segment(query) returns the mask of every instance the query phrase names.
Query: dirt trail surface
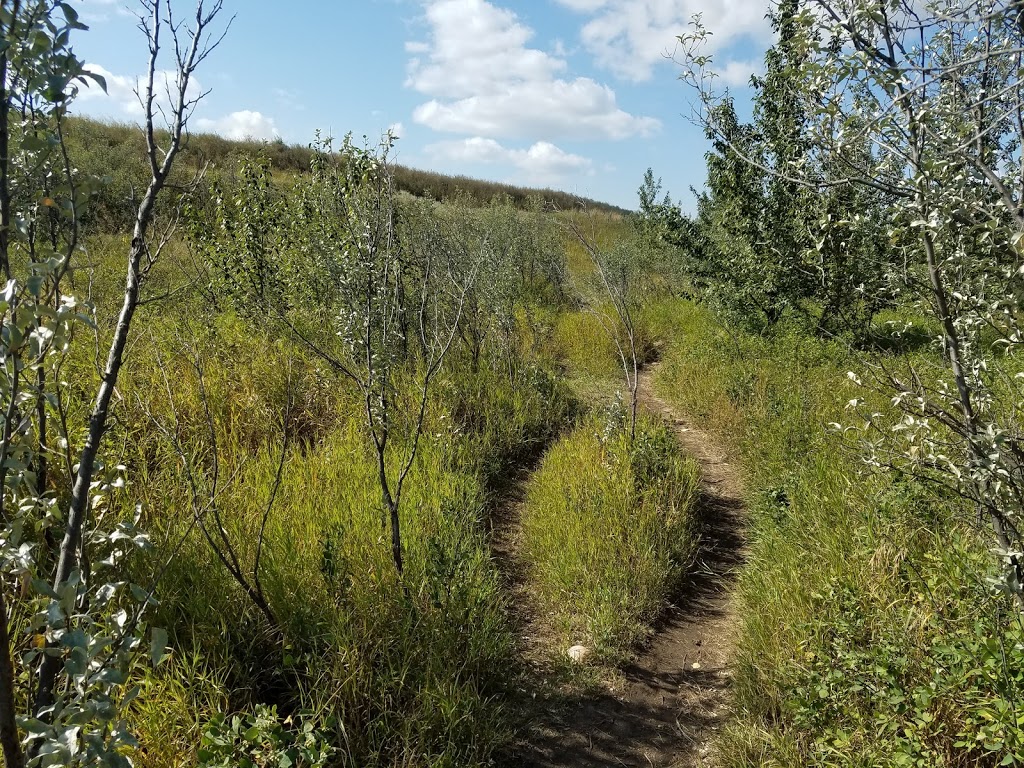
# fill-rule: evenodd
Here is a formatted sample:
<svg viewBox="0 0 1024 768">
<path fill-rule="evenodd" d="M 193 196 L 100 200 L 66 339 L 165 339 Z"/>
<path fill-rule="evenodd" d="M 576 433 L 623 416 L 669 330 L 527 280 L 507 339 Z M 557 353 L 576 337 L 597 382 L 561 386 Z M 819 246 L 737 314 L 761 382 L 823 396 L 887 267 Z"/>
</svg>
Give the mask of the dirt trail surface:
<svg viewBox="0 0 1024 768">
<path fill-rule="evenodd" d="M 700 551 L 682 589 L 672 599 L 649 647 L 601 694 L 553 700 L 543 711 L 531 733 L 502 759 L 502 764 L 548 768 L 623 766 L 660 766 L 679 768 L 712 764 L 709 746 L 713 734 L 727 719 L 731 673 L 729 666 L 735 625 L 730 591 L 743 556 L 745 513 L 741 502 L 739 473 L 709 435 L 688 425 L 652 389 L 652 369 L 641 375 L 640 394 L 642 405 L 671 424 L 685 452 L 699 461 L 704 476 L 697 511 L 701 535 Z M 514 563 L 514 554 L 510 550 L 518 503 L 512 500 L 496 531 L 499 557 Z M 522 597 L 520 574 L 513 574 L 514 588 Z M 528 632 L 531 623 L 527 615 L 521 618 Z"/>
</svg>

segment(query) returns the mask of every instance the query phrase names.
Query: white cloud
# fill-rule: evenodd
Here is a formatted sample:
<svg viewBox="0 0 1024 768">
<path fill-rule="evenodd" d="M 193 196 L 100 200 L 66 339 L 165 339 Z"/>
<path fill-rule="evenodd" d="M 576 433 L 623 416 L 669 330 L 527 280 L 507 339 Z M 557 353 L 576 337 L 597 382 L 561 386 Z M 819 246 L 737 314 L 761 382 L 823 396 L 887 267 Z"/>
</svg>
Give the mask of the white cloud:
<svg viewBox="0 0 1024 768">
<path fill-rule="evenodd" d="M 731 60 L 726 62 L 716 70 L 717 74 L 726 85 L 735 86 L 744 86 L 748 84 L 752 75 L 757 74 L 762 74 L 764 70 L 763 62 L 759 61 L 751 61 Z"/>
<path fill-rule="evenodd" d="M 122 115 L 138 117 L 142 115 L 143 110 L 135 91 L 140 86 L 139 79 L 121 75 L 116 75 L 103 67 L 95 64 L 86 64 L 86 70 L 103 78 L 106 83 L 106 94 L 99 85 L 91 83 L 81 90 L 78 101 L 97 106 L 104 106 Z"/>
<path fill-rule="evenodd" d="M 701 14 L 704 26 L 713 33 L 706 53 L 723 50 L 747 35 L 758 42 L 767 42 L 771 36 L 770 26 L 764 17 L 768 7 L 762 0 L 557 0 L 562 6 L 593 17 L 582 27 L 581 40 L 599 63 L 621 77 L 637 81 L 646 80 L 651 76 L 654 65 L 661 61 L 674 49 L 677 36 L 685 32 L 694 15 Z"/>
<path fill-rule="evenodd" d="M 550 138 L 560 137 L 622 139 L 637 135 L 651 135 L 661 126 L 654 118 L 633 116 L 618 108 L 613 90 L 589 79 L 579 78 L 571 82 L 559 80 L 542 83 L 526 83 L 511 85 L 491 93 L 446 103 L 432 100 L 416 108 L 413 115 L 415 120 L 439 131 L 470 134 L 475 133 L 493 137 L 533 138 L 539 136 Z"/>
<path fill-rule="evenodd" d="M 495 6 L 485 0 L 432 0 L 427 6 L 426 17 L 431 28 L 432 38 L 429 44 L 411 44 L 429 57 L 426 62 L 413 60 L 408 84 L 418 91 L 432 95 L 456 98 L 478 95 L 496 84 L 549 81 L 557 73 L 566 69 L 566 62 L 526 45 L 534 32 L 520 23 L 513 12 Z"/>
<path fill-rule="evenodd" d="M 97 64 L 87 64 L 87 70 L 102 77 L 106 83 L 106 92 L 96 84 L 89 84 L 83 88 L 76 102 L 82 112 L 108 118 L 136 120 L 141 121 L 144 115 L 143 107 L 137 95 L 146 87 L 142 76 L 129 76 L 116 74 Z M 196 119 L 193 125 L 197 130 L 216 133 L 230 139 L 241 140 L 249 138 L 259 140 L 272 140 L 280 136 L 273 119 L 255 111 L 241 110 L 217 119 L 204 118 Z M 161 108 L 166 113 L 171 100 L 167 92 L 175 90 L 176 73 L 172 71 L 158 71 L 154 81 L 158 120 Z M 187 93 L 188 99 L 197 99 L 204 91 L 197 79 L 191 78 Z"/>
<path fill-rule="evenodd" d="M 144 114 L 144 110 L 137 93 L 142 92 L 147 85 L 141 76 L 129 76 L 116 74 L 97 64 L 88 63 L 85 70 L 104 78 L 106 85 L 106 92 L 98 85 L 90 81 L 82 88 L 75 104 L 81 104 L 81 111 L 102 116 L 123 119 L 141 120 Z M 167 94 L 176 90 L 176 72 L 169 70 L 155 72 L 154 85 L 158 115 L 161 108 L 166 112 L 171 99 Z M 187 93 L 189 99 L 199 98 L 203 91 L 199 82 L 193 77 L 189 82 Z"/>
<path fill-rule="evenodd" d="M 568 176 L 593 173 L 593 164 L 590 159 L 567 152 L 548 142 L 540 141 L 525 149 L 508 148 L 492 138 L 474 137 L 463 140 L 440 142 L 427 147 L 427 151 L 437 159 L 464 163 L 494 165 L 510 165 L 522 173 L 526 181 L 532 184 L 556 184 Z"/>
<path fill-rule="evenodd" d="M 436 130 L 488 137 L 513 137 L 552 140 L 562 137 L 619 139 L 651 133 L 660 126 L 654 118 L 631 115 L 618 107 L 613 90 L 588 78 L 566 79 L 567 62 L 561 57 L 528 46 L 534 32 L 512 12 L 485 0 L 426 0 L 426 18 L 430 31 L 429 42 L 409 42 L 405 48 L 415 56 L 409 61 L 408 87 L 433 98 L 415 109 L 413 119 Z"/>
<path fill-rule="evenodd" d="M 268 117 L 257 111 L 241 110 L 217 119 L 201 119 L 196 122 L 199 130 L 215 133 L 232 140 L 274 140 L 280 136 L 273 119 Z"/>
</svg>

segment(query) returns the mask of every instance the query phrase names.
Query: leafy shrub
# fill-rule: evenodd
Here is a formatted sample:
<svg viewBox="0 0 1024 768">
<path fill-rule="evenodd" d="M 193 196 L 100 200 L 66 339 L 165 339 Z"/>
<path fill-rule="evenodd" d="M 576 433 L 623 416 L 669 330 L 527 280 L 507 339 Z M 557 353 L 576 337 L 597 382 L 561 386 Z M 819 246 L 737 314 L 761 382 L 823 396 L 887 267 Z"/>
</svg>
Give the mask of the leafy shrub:
<svg viewBox="0 0 1024 768">
<path fill-rule="evenodd" d="M 259 706 L 251 715 L 229 717 L 215 716 L 204 731 L 199 752 L 199 768 L 322 768 L 327 765 L 333 750 L 322 734 L 318 733 L 314 722 L 308 719 L 296 730 L 288 730 L 278 716 L 275 708 Z"/>
</svg>

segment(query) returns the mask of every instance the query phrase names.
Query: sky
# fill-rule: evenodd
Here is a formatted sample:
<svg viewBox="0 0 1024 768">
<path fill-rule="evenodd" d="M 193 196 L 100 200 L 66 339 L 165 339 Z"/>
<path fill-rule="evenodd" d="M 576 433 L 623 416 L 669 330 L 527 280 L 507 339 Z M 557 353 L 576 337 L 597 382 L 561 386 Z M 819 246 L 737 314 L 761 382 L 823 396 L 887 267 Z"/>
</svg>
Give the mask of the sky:
<svg viewBox="0 0 1024 768">
<path fill-rule="evenodd" d="M 687 212 L 695 207 L 690 187 L 703 187 L 705 139 L 693 120 L 692 94 L 679 79 L 680 65 L 672 59 L 677 40 L 697 12 L 710 32 L 714 67 L 741 104 L 749 97 L 748 78 L 760 69 L 764 50 L 772 42 L 765 0 L 224 0 L 223 22 L 234 16 L 226 38 L 197 73 L 199 91 L 206 93 L 193 116 L 191 129 L 235 138 L 280 139 L 290 144 L 310 144 L 318 131 L 338 138 L 348 133 L 375 141 L 389 129 L 398 136 L 394 159 L 402 165 L 522 185 L 549 187 L 635 209 L 638 189 L 649 166 Z M 146 41 L 137 27 L 134 0 L 80 0 L 75 4 L 89 29 L 72 39 L 76 54 L 107 80 L 107 94 L 94 87 L 80 95 L 74 110 L 99 118 L 133 123 L 142 115 L 134 89 L 147 61 Z M 194 10 L 194 0 L 172 0 L 181 14 Z"/>
</svg>

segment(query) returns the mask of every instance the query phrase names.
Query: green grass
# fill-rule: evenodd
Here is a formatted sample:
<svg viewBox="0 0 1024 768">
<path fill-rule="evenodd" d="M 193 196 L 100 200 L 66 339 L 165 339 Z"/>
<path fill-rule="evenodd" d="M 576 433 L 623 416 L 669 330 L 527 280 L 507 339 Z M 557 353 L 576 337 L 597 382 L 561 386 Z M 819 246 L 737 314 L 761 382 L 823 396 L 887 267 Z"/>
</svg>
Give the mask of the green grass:
<svg viewBox="0 0 1024 768">
<path fill-rule="evenodd" d="M 149 275 L 104 443 L 103 460 L 123 467 L 127 487 L 115 494 L 110 513 L 139 518 L 154 547 L 125 560 L 118 576 L 148 587 L 157 577 L 157 599 L 146 621 L 169 632 L 170 657 L 154 670 L 139 662 L 134 675 L 140 691 L 125 714 L 142 745 L 134 764 L 151 768 L 197 765 L 202 740 L 226 739 L 224 750 L 256 748 L 294 744 L 296 731 L 335 748 L 335 764 L 350 766 L 485 766 L 518 722 L 520 662 L 505 592 L 488 542 L 488 508 L 509 472 L 550 444 L 578 414 L 579 406 L 565 380 L 566 368 L 601 381 L 620 375 L 613 345 L 591 316 L 566 314 L 557 238 L 546 236 L 557 222 L 499 207 L 472 214 L 535 236 L 520 242 L 526 275 L 509 316 L 476 318 L 494 327 L 480 359 L 456 343 L 436 382 L 402 504 L 405 573 L 396 573 L 362 404 L 352 386 L 270 322 L 251 322 L 227 309 L 185 243 L 173 240 Z M 539 499 L 568 494 L 582 560 L 543 561 L 556 551 L 532 551 L 540 578 L 571 577 L 581 613 L 565 620 L 565 632 L 617 660 L 644 637 L 692 551 L 689 521 L 697 474 L 664 427 L 646 421 L 630 446 L 619 422 L 590 421 L 549 456 L 533 494 Z M 98 378 L 98 359 L 112 332 L 123 289 L 123 266 L 133 212 L 127 202 L 142 176 L 137 132 L 130 127 L 74 120 L 70 128 L 76 165 L 111 173 L 86 222 L 87 248 L 73 277 L 96 305 L 96 343 L 78 343 L 60 371 L 70 443 L 80 442 Z M 309 151 L 277 144 L 259 147 L 196 136 L 173 182 L 204 152 L 227 184 L 240 152 L 258 151 L 273 158 L 280 183 L 300 175 Z M 445 198 L 468 185 L 479 201 L 504 192 L 526 205 L 525 191 L 406 171 L 398 186 Z M 397 406 L 390 422 L 392 448 L 407 449 L 417 394 L 415 360 L 397 374 Z M 614 209 L 594 219 L 604 242 L 620 236 L 624 223 Z M 50 476 L 55 488 L 68 485 L 71 461 L 54 461 Z M 218 556 L 217 549 L 244 575 L 240 584 Z M 202 189 L 191 202 L 200 208 L 210 202 Z M 158 219 L 169 214 L 170 197 L 159 205 Z M 266 599 L 265 612 L 251 598 L 256 590 Z M 579 461 L 589 475 L 567 471 Z M 532 545 L 552 547 L 537 535 Z"/>
<path fill-rule="evenodd" d="M 1020 626 L 1015 610 L 984 582 L 993 567 L 985 542 L 957 500 L 897 473 L 871 474 L 860 459 L 860 447 L 829 426 L 855 420 L 844 404 L 854 396 L 866 396 L 845 377 L 859 363 L 842 347 L 784 329 L 768 338 L 723 328 L 707 310 L 680 301 L 662 308 L 671 341 L 656 383 L 662 396 L 718 435 L 742 460 L 751 519 L 749 558 L 739 581 L 740 633 L 735 667 L 736 720 L 718 743 L 723 766 L 994 765 L 1020 754 L 1024 733 L 1015 705 L 1022 692 Z M 880 411 L 885 404 L 869 394 Z"/>
<path fill-rule="evenodd" d="M 541 615 L 549 622 L 562 650 L 579 642 L 612 661 L 621 658 L 650 633 L 650 626 L 663 607 L 665 599 L 693 555 L 691 513 L 698 485 L 697 464 L 681 455 L 673 435 L 662 424 L 646 419 L 640 422 L 635 442 L 631 445 L 620 414 L 591 417 L 552 447 L 529 483 L 521 527 L 521 551 L 529 573 L 529 583 Z"/>
<path fill-rule="evenodd" d="M 574 408 L 569 392 L 540 361 L 515 358 L 513 367 L 484 365 L 475 371 L 456 355 L 438 381 L 417 460 L 407 482 L 402 517 L 407 572 L 399 579 L 392 562 L 374 464 L 357 402 L 349 390 L 295 346 L 263 335 L 228 314 L 211 316 L 199 326 L 184 327 L 176 312 L 168 312 L 137 341 L 120 385 L 122 416 L 109 439 L 127 448 L 123 456 L 131 486 L 123 501 L 141 505 L 144 526 L 157 545 L 149 558 L 134 563 L 132 576 L 142 584 L 165 562 L 152 623 L 169 628 L 174 659 L 187 657 L 198 688 L 176 681 L 181 664 L 147 677 L 132 716 L 147 751 L 136 759 L 140 766 L 194 764 L 198 731 L 219 712 L 251 712 L 257 704 L 274 704 L 283 714 L 303 714 L 335 746 L 347 766 L 485 766 L 495 748 L 509 738 L 512 719 L 504 702 L 518 666 L 505 600 L 486 536 L 485 514 L 492 488 L 507 467 L 534 452 L 560 430 Z M 208 419 L 216 439 L 220 479 L 217 504 L 225 530 L 246 573 L 252 575 L 264 510 L 273 492 L 286 411 L 293 436 L 266 528 L 260 582 L 284 636 L 279 639 L 219 561 L 195 525 L 186 466 L 209 484 L 213 452 Z M 171 433 L 186 448 L 187 464 L 172 447 Z M 217 681 L 204 695 L 199 680 Z"/>
</svg>

